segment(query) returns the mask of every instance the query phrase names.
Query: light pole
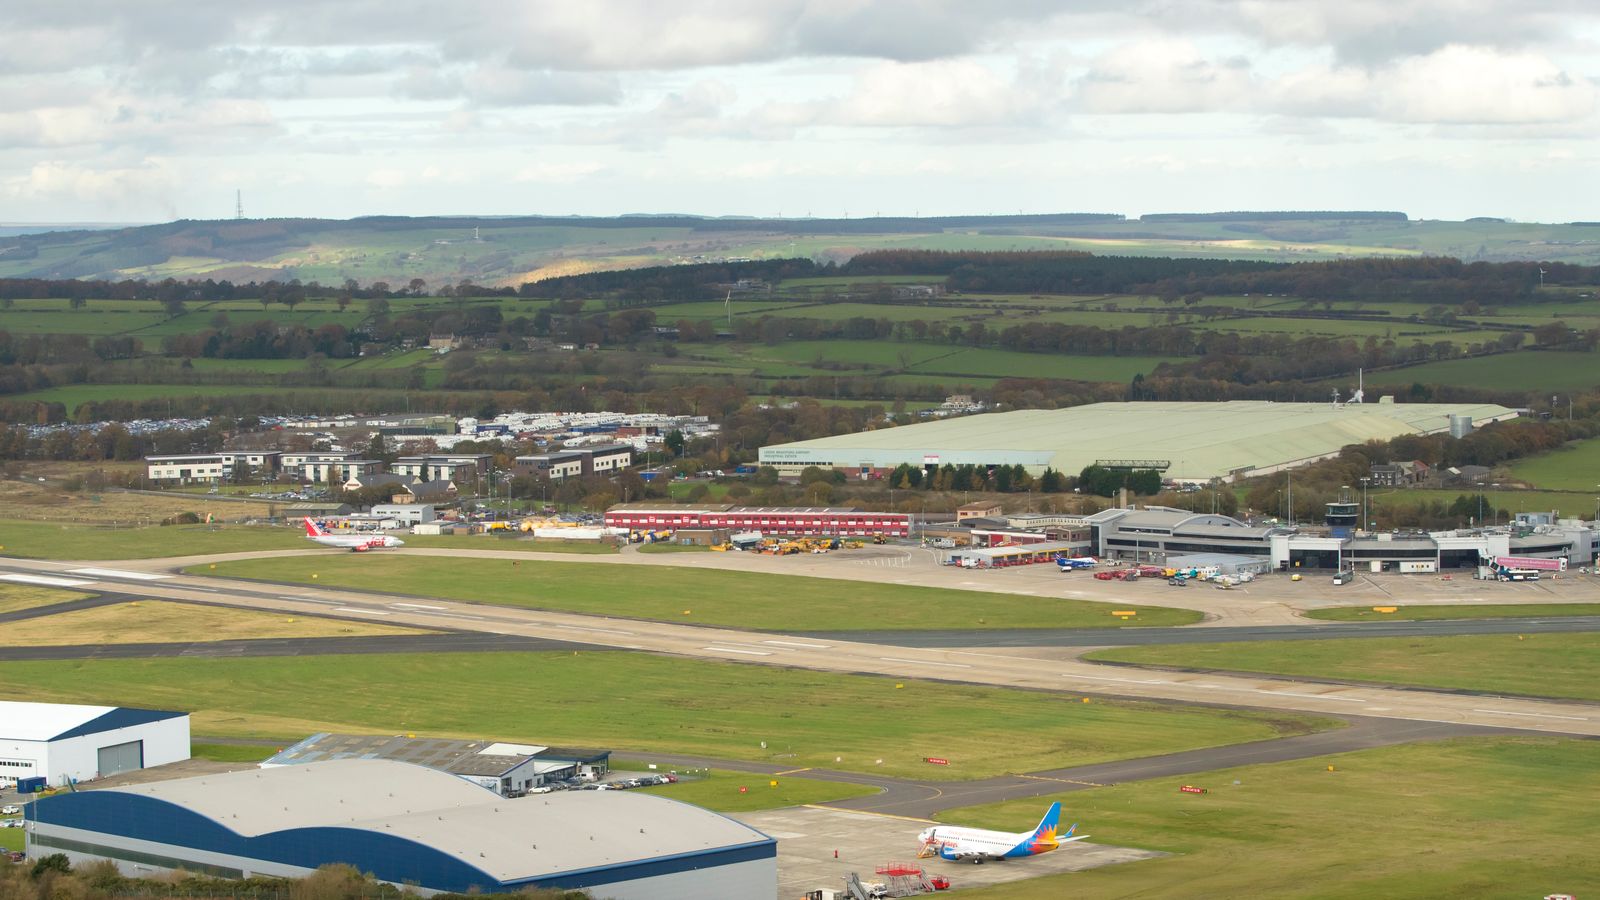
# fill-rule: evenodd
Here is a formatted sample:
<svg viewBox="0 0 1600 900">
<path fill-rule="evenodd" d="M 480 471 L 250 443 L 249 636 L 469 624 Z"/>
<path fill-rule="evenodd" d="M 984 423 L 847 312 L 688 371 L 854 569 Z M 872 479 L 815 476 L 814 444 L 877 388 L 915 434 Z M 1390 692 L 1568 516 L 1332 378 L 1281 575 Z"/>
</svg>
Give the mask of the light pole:
<svg viewBox="0 0 1600 900">
<path fill-rule="evenodd" d="M 1368 517 L 1368 486 L 1371 480 L 1370 476 L 1360 478 L 1362 485 L 1363 492 L 1362 507 L 1362 521 L 1363 525 L 1362 530 L 1369 530 L 1372 524 Z"/>
</svg>

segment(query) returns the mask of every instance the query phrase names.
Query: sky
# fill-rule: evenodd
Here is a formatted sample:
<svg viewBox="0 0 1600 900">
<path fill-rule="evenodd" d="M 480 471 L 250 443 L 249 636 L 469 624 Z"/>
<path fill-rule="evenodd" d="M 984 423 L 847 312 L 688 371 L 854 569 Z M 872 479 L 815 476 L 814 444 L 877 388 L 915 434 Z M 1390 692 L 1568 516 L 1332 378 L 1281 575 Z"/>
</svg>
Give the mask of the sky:
<svg viewBox="0 0 1600 900">
<path fill-rule="evenodd" d="M 232 218 L 238 190 L 247 217 L 677 213 L 800 217 L 1078 212 L 1138 213 L 1251 209 L 1382 209 L 1447 220 L 1484 215 L 1553 222 L 1600 219 L 1600 2 L 1584 0 L 598 0 L 232 0 L 226 3 L 105 0 L 0 1 L 0 223 Z"/>
</svg>

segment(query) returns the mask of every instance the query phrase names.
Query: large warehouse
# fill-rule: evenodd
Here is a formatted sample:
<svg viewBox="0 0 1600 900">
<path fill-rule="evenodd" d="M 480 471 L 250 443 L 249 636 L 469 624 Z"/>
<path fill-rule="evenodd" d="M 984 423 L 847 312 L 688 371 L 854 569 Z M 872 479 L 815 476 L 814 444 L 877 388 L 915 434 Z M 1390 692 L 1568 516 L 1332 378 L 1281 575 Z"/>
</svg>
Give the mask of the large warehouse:
<svg viewBox="0 0 1600 900">
<path fill-rule="evenodd" d="M 223 877 L 303 877 L 324 864 L 345 863 L 396 886 L 412 885 L 421 892 L 511 892 L 530 887 L 583 888 L 613 900 L 701 900 L 708 897 L 771 898 L 776 897 L 776 841 L 725 816 L 661 797 L 617 791 L 566 792 L 509 800 L 439 770 L 387 760 L 346 759 L 56 795 L 29 805 L 26 824 L 29 855 L 63 852 L 75 863 L 111 859 L 126 875 L 155 875 L 179 869 Z"/>
<path fill-rule="evenodd" d="M 190 726 L 188 713 L 112 707 L 0 701 L 0 783 L 11 783 L 23 778 L 44 776 L 47 784 L 56 786 L 184 760 L 190 757 Z"/>
<path fill-rule="evenodd" d="M 1028 410 L 985 414 L 770 446 L 760 449 L 759 461 L 793 477 L 809 466 L 840 469 L 867 477 L 907 464 L 925 467 L 949 465 L 1021 465 L 1037 476 L 1047 467 L 1072 476 L 1098 461 L 1166 462 L 1165 476 L 1183 482 L 1270 472 L 1333 456 L 1344 446 L 1403 435 L 1442 432 L 1517 417 L 1515 410 L 1492 404 L 1398 404 L 1385 399 L 1369 404 L 1287 403 L 1264 401 L 1100 403 L 1055 410 Z"/>
</svg>

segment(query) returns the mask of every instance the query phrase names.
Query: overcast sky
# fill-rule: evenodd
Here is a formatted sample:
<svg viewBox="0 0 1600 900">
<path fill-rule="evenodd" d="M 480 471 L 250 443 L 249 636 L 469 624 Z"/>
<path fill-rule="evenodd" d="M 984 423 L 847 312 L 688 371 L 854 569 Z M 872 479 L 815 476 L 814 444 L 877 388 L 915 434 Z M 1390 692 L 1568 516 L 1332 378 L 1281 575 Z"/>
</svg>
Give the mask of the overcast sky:
<svg viewBox="0 0 1600 900">
<path fill-rule="evenodd" d="M 1127 213 L 1237 209 L 1397 209 L 1428 219 L 1492 215 L 1546 221 L 1600 218 L 1600 4 L 1592 0 L 652 0 L 243 0 L 188 2 L 153 0 L 0 1 L 0 222 L 129 221 L 231 217 L 238 188 L 248 216 L 350 216 L 370 214 L 613 214 L 629 212 L 811 216 L 1095 211 Z"/>
</svg>

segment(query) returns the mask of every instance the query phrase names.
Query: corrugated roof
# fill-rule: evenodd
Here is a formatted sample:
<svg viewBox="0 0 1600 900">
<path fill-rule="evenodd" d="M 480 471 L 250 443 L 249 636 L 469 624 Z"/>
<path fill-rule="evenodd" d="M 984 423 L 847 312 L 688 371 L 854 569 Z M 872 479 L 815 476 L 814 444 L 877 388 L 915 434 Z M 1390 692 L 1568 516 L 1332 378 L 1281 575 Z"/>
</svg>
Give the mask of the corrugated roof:
<svg viewBox="0 0 1600 900">
<path fill-rule="evenodd" d="M 1469 415 L 1476 424 L 1516 416 L 1513 410 L 1493 404 L 1420 404 L 1366 403 L 1334 408 L 1330 403 L 1279 403 L 1264 401 L 1229 401 L 1216 403 L 1184 402 L 1101 403 L 1056 410 L 1027 410 L 977 415 L 763 447 L 761 461 L 801 464 L 812 458 L 849 466 L 864 462 L 887 467 L 902 461 L 920 466 L 926 454 L 950 464 L 1020 463 L 1074 474 L 1099 459 L 1169 459 L 1168 477 L 1195 480 L 1226 476 L 1243 467 L 1268 468 L 1331 454 L 1348 444 L 1447 430 L 1450 415 Z"/>
<path fill-rule="evenodd" d="M 209 818 L 235 833 L 247 836 L 322 827 L 359 829 L 413 840 L 457 858 L 504 882 L 733 846 L 771 842 L 766 835 L 726 817 L 666 798 L 637 793 L 606 791 L 566 792 L 509 800 L 444 772 L 388 760 L 346 759 L 113 788 L 91 793 L 127 793 L 165 801 Z"/>
</svg>

